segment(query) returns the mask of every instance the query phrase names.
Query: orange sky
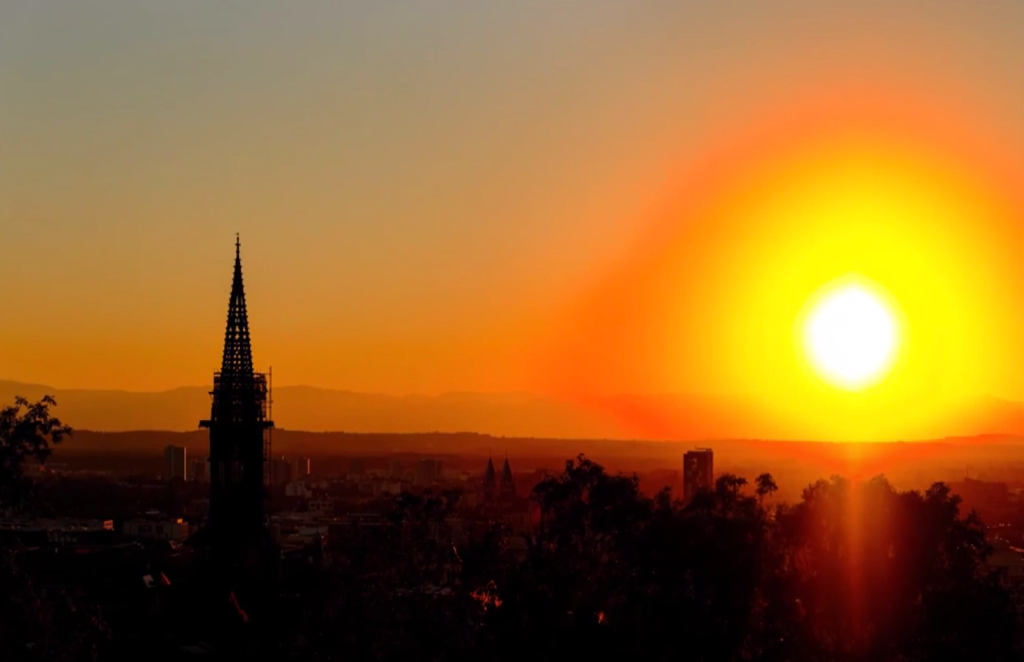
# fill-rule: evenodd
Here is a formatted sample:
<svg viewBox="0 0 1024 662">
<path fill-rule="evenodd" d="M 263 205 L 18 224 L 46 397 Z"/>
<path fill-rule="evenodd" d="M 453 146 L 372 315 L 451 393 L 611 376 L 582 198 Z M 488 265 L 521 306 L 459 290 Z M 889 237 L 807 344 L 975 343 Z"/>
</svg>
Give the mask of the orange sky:
<svg viewBox="0 0 1024 662">
<path fill-rule="evenodd" d="M 1024 400 L 1024 207 L 1020 184 L 1024 175 L 1024 7 L 1019 3 L 844 2 L 724 3 L 708 7 L 678 3 L 442 3 L 431 12 L 355 3 L 290 11 L 275 3 L 254 2 L 244 11 L 123 0 L 92 8 L 13 2 L 0 7 L 0 275 L 0 378 L 70 387 L 156 390 L 208 382 L 218 360 L 236 230 L 241 234 L 256 361 L 283 383 L 391 393 L 529 390 L 567 394 L 688 392 L 738 394 L 794 421 L 794 431 L 822 434 L 860 420 L 863 434 L 898 433 L 896 418 L 936 417 L 948 400 L 984 394 Z M 890 293 L 910 329 L 896 371 L 868 394 L 839 394 L 807 375 L 792 341 L 793 319 L 818 288 L 850 271 L 872 279 Z"/>
<path fill-rule="evenodd" d="M 562 341 L 547 358 L 549 384 L 562 392 L 591 395 L 607 392 L 699 392 L 738 395 L 792 421 L 795 434 L 865 437 L 892 436 L 938 417 L 957 403 L 984 393 L 1019 401 L 1024 370 L 1024 197 L 1016 183 L 1020 165 L 975 140 L 970 117 L 944 112 L 911 97 L 875 97 L 865 90 L 852 103 L 809 99 L 791 114 L 766 119 L 727 142 L 682 177 L 685 185 L 668 191 L 649 238 L 565 315 Z M 854 273 L 883 289 L 903 327 L 902 349 L 893 369 L 877 386 L 850 394 L 821 382 L 805 364 L 804 347 L 792 337 L 801 311 L 819 288 Z"/>
</svg>

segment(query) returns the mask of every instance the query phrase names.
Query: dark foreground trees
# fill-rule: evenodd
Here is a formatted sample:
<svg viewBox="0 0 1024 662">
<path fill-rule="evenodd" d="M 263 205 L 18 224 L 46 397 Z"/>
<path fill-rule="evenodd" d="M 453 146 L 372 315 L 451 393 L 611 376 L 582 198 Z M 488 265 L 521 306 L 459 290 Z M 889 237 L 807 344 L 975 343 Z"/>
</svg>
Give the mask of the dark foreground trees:
<svg viewBox="0 0 1024 662">
<path fill-rule="evenodd" d="M 24 662 L 87 662 L 99 659 L 100 649 L 109 639 L 109 632 L 98 607 L 63 588 L 39 588 L 16 562 L 13 551 L 0 548 L 0 613 L 0 659 Z"/>
<path fill-rule="evenodd" d="M 452 595 L 427 597 L 404 589 L 437 560 L 437 537 L 396 539 L 379 554 L 350 548 L 341 558 L 345 576 L 325 598 L 335 616 L 357 614 L 358 628 L 337 620 L 320 624 L 321 631 L 342 634 L 347 648 L 377 659 L 561 660 L 613 655 L 648 660 L 830 660 L 907 662 L 930 660 L 1021 660 L 1021 617 L 1010 596 L 1005 577 L 988 567 L 984 529 L 974 514 L 960 515 L 957 499 L 941 483 L 922 493 L 896 491 L 881 477 L 857 486 L 836 477 L 807 487 L 800 502 L 790 506 L 765 506 L 775 484 L 768 474 L 753 482 L 727 474 L 687 505 L 672 502 L 668 492 L 645 498 L 633 477 L 613 476 L 582 456 L 533 491 L 543 517 L 523 560 L 508 553 L 500 526 L 458 550 L 461 563 Z M 404 518 L 426 530 L 443 509 L 407 500 Z M 377 574 L 372 582 L 362 570 L 373 568 Z M 331 652 L 310 642 L 322 656 Z"/>
<path fill-rule="evenodd" d="M 526 564 L 511 565 L 498 591 L 504 603 L 492 615 L 506 642 L 525 655 L 537 641 L 547 641 L 567 654 L 583 645 L 595 653 L 612 650 L 646 659 L 737 660 L 1018 660 L 1021 622 L 1001 574 L 985 565 L 989 553 L 982 524 L 973 513 L 961 518 L 957 499 L 940 483 L 923 493 L 895 491 L 882 477 L 855 486 L 837 477 L 808 487 L 798 505 L 766 509 L 762 499 L 775 488 L 769 475 L 758 476 L 751 495 L 744 479 L 727 474 L 685 506 L 670 503 L 666 493 L 649 500 L 638 493 L 636 479 L 606 475 L 600 468 L 581 456 L 560 475 L 539 485 L 536 492 L 546 519 Z"/>
<path fill-rule="evenodd" d="M 15 660 L 27 662 L 87 661 L 97 659 L 102 645 L 109 640 L 109 632 L 98 608 L 65 588 L 40 588 L 20 567 L 14 550 L 0 546 L 0 660 Z M 50 413 L 50 407 L 57 405 L 52 397 L 47 396 L 34 404 L 19 396 L 13 405 L 0 408 L 0 512 L 20 511 L 31 507 L 31 482 L 24 477 L 25 462 L 44 463 L 51 454 L 53 445 L 58 444 L 73 431 Z"/>
</svg>

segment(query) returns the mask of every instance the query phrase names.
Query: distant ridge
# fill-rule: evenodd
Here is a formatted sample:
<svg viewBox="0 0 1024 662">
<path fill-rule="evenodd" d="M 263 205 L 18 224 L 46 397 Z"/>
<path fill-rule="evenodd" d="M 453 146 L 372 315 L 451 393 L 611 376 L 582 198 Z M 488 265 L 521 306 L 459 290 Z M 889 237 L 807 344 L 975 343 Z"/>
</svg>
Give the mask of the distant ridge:
<svg viewBox="0 0 1024 662">
<path fill-rule="evenodd" d="M 597 452 L 612 456 L 633 456 L 639 451 L 651 456 L 673 455 L 676 450 L 693 448 L 693 441 L 672 440 L 660 441 L 633 439 L 532 437 L 501 436 L 471 432 L 384 433 L 354 432 L 313 432 L 297 430 L 275 430 L 274 437 L 276 452 L 349 454 L 390 453 L 493 454 L 497 449 L 515 456 L 553 454 L 559 457 L 570 457 L 584 449 L 588 453 Z M 74 435 L 74 450 L 141 452 L 156 452 L 170 444 L 187 446 L 191 452 L 204 453 L 208 445 L 208 432 L 201 430 L 180 432 L 152 430 L 109 432 L 78 429 Z M 890 447 L 951 445 L 963 447 L 1019 447 L 1024 451 L 1024 436 L 1008 435 L 977 435 L 908 442 L 883 442 L 876 445 Z M 699 443 L 723 447 L 759 447 L 777 450 L 786 447 L 827 446 L 838 448 L 858 443 L 787 439 L 766 440 L 758 439 L 711 439 Z"/>
<path fill-rule="evenodd" d="M 473 432 L 517 438 L 694 440 L 713 439 L 783 439 L 807 436 L 793 433 L 792 427 L 735 398 L 684 395 L 610 396 L 585 402 L 528 393 L 492 393 L 453 392 L 435 396 L 417 395 L 396 396 L 324 389 L 310 386 L 287 386 L 274 388 L 274 418 L 281 429 L 314 431 L 343 431 L 352 433 Z M 0 403 L 10 403 L 17 394 L 33 400 L 50 393 L 58 400 L 57 416 L 77 429 L 113 432 L 140 431 L 194 431 L 209 412 L 210 400 L 207 386 L 182 387 L 158 392 L 70 389 L 0 380 Z M 961 409 L 950 411 L 946 422 L 902 436 L 907 441 L 948 437 L 975 437 L 980 434 L 1024 436 L 1024 404 L 989 398 L 963 403 Z"/>
</svg>

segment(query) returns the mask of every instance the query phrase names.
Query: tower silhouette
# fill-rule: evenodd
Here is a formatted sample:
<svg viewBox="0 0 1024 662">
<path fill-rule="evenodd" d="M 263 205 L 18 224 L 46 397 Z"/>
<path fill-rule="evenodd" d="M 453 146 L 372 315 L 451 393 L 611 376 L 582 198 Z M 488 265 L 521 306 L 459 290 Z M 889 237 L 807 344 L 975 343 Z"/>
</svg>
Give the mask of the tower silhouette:
<svg viewBox="0 0 1024 662">
<path fill-rule="evenodd" d="M 496 471 L 491 458 L 489 458 L 487 466 L 485 470 L 483 481 L 483 491 L 485 500 L 490 500 L 494 498 L 497 485 Z"/>
<path fill-rule="evenodd" d="M 515 495 L 515 485 L 513 476 L 507 456 L 504 462 L 501 474 L 499 488 L 499 494 L 502 499 L 512 499 Z"/>
<path fill-rule="evenodd" d="M 210 418 L 200 421 L 200 426 L 209 429 L 209 517 L 200 538 L 213 564 L 214 576 L 237 590 L 242 584 L 265 582 L 267 550 L 272 547 L 265 507 L 271 421 L 268 415 L 269 393 L 267 376 L 254 370 L 240 254 L 240 240 L 236 239 L 236 252 L 225 334 L 221 368 L 214 375 Z"/>
</svg>

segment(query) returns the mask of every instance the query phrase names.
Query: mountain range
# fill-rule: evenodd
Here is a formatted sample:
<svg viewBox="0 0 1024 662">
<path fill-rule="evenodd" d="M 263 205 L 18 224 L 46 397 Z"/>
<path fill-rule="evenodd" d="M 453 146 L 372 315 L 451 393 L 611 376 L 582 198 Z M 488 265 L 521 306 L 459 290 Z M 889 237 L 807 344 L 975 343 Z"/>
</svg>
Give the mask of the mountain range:
<svg viewBox="0 0 1024 662">
<path fill-rule="evenodd" d="M 739 398 L 686 395 L 625 395 L 583 399 L 521 393 L 449 393 L 435 396 L 419 395 L 399 396 L 324 389 L 305 386 L 284 386 L 273 389 L 273 416 L 277 427 L 293 430 L 395 433 L 468 431 L 502 436 L 527 437 L 700 440 L 705 439 L 795 439 L 793 426 Z M 207 387 L 184 387 L 158 392 L 70 389 L 0 380 L 0 403 L 11 403 L 17 394 L 33 401 L 45 395 L 54 395 L 58 405 L 53 413 L 75 428 L 111 432 L 142 430 L 191 431 L 209 414 L 210 398 Z M 941 422 L 907 436 L 907 440 L 983 434 L 1024 435 L 1024 403 L 982 397 L 953 406 Z"/>
</svg>

